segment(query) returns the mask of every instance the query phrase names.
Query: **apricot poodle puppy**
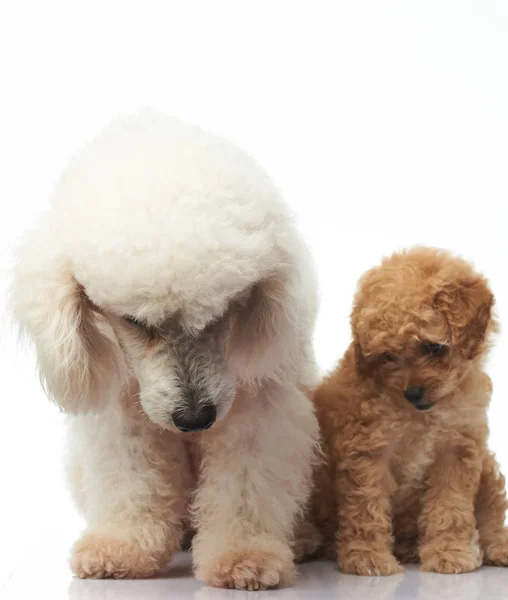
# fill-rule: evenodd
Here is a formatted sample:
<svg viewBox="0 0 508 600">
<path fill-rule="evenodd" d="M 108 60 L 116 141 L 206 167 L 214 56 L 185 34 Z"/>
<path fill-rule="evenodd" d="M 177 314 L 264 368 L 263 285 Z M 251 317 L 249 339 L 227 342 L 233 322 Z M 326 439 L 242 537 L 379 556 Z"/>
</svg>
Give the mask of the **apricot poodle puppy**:
<svg viewBox="0 0 508 600">
<path fill-rule="evenodd" d="M 364 575 L 390 575 L 401 571 L 400 563 L 420 562 L 422 570 L 443 573 L 471 572 L 483 564 L 508 565 L 508 536 L 504 524 L 506 505 L 504 480 L 488 447 L 487 408 L 493 387 L 483 368 L 491 337 L 497 327 L 491 312 L 494 300 L 485 279 L 462 260 L 436 249 L 416 248 L 385 259 L 380 266 L 367 272 L 360 281 L 351 318 L 353 340 L 339 365 L 317 390 L 315 401 L 329 462 L 317 475 L 312 515 L 328 547 L 335 547 L 338 566 L 343 572 Z"/>
</svg>

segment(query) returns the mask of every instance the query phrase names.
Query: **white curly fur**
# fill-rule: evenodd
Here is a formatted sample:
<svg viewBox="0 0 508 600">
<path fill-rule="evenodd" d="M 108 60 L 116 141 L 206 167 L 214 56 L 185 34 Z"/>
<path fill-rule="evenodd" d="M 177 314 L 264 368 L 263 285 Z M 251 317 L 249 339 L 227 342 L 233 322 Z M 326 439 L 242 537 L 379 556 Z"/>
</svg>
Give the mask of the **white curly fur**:
<svg viewBox="0 0 508 600">
<path fill-rule="evenodd" d="M 48 393 L 69 415 L 69 475 L 73 493 L 90 527 L 74 548 L 71 566 L 79 577 L 140 577 L 160 571 L 180 544 L 192 516 L 197 533 L 192 547 L 197 576 L 214 585 L 256 589 L 292 581 L 291 534 L 293 523 L 308 495 L 317 426 L 307 394 L 317 381 L 311 339 L 316 309 L 315 284 L 311 262 L 282 200 L 266 173 L 247 155 L 227 141 L 158 113 L 146 112 L 118 120 L 77 155 L 58 183 L 50 210 L 23 240 L 12 290 L 12 310 L 23 331 L 36 343 L 41 378 Z M 175 366 L 183 353 L 193 355 L 188 377 L 217 408 L 218 421 L 207 432 L 179 433 L 170 418 L 188 402 Z M 123 318 L 126 314 L 141 320 L 146 328 L 165 332 L 155 349 Z M 176 327 L 183 346 L 171 340 Z"/>
</svg>

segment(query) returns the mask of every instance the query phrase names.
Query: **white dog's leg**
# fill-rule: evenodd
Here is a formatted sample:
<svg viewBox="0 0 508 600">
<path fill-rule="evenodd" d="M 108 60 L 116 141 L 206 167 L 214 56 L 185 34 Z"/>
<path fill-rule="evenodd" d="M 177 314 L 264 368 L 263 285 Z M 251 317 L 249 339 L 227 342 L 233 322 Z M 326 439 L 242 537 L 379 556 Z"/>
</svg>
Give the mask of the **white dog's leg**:
<svg viewBox="0 0 508 600">
<path fill-rule="evenodd" d="M 317 425 L 310 402 L 300 390 L 274 386 L 254 393 L 242 392 L 236 399 L 231 413 L 226 420 L 203 436 L 202 444 L 203 456 L 201 476 L 195 507 L 198 533 L 193 542 L 194 565 L 197 577 L 212 586 L 254 590 L 291 584 L 295 576 L 291 540 L 295 519 L 307 499 L 311 480 L 311 465 L 317 437 Z"/>
<path fill-rule="evenodd" d="M 165 568 L 173 552 L 180 548 L 189 486 L 189 470 L 185 447 L 177 435 L 160 431 L 147 422 L 138 409 L 135 415 L 118 406 L 97 414 L 70 418 L 69 433 L 70 450 L 69 471 L 72 490 L 81 511 L 88 522 L 88 529 L 73 548 L 71 563 L 72 570 L 79 577 L 101 578 L 106 577 L 124 578 L 147 577 Z"/>
</svg>

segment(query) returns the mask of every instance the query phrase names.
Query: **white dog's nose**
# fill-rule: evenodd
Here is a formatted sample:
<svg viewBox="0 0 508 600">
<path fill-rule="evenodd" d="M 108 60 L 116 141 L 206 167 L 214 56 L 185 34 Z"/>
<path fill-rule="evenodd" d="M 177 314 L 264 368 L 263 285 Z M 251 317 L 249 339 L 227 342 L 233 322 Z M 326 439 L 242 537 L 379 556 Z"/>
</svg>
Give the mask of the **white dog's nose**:
<svg viewBox="0 0 508 600">
<path fill-rule="evenodd" d="M 198 411 L 177 411 L 171 416 L 176 428 L 183 432 L 193 432 L 205 430 L 212 426 L 216 419 L 216 407 L 210 404 L 199 407 Z"/>
</svg>

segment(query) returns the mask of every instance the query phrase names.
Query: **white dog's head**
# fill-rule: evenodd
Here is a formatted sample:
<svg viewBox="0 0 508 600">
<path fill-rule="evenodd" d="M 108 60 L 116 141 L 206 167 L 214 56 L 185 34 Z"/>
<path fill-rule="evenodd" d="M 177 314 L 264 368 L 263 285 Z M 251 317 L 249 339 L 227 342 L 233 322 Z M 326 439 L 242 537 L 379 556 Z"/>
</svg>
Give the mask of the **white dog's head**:
<svg viewBox="0 0 508 600">
<path fill-rule="evenodd" d="M 16 319 L 36 344 L 41 374 L 46 389 L 64 410 L 75 413 L 99 409 L 134 377 L 139 383 L 141 405 L 151 420 L 161 426 L 184 431 L 206 429 L 229 411 L 238 382 L 277 377 L 304 368 L 300 364 L 311 356 L 310 341 L 315 311 L 314 284 L 308 258 L 278 193 L 262 169 L 253 160 L 227 141 L 159 114 L 146 113 L 118 121 L 84 149 L 66 171 L 56 188 L 51 208 L 34 231 L 24 238 L 13 287 L 12 306 Z"/>
</svg>

